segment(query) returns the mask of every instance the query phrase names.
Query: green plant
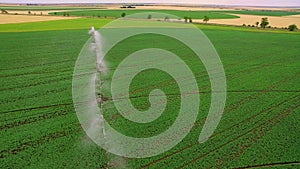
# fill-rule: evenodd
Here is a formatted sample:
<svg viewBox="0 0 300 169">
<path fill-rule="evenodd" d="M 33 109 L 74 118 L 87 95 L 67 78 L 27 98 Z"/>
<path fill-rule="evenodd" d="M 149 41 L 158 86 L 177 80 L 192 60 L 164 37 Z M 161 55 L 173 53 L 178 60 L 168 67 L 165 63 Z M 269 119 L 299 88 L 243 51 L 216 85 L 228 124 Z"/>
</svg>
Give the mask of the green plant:
<svg viewBox="0 0 300 169">
<path fill-rule="evenodd" d="M 1 13 L 4 14 L 8 14 L 8 12 L 6 10 L 2 9 L 1 8 Z"/>
<path fill-rule="evenodd" d="M 262 28 L 266 28 L 267 26 L 268 24 L 269 26 L 269 22 L 267 17 L 261 19 L 261 24 L 260 24 Z"/>
<path fill-rule="evenodd" d="M 125 17 L 126 15 L 126 13 L 124 11 L 121 15 L 121 17 Z"/>
<path fill-rule="evenodd" d="M 293 31 L 298 30 L 298 29 L 297 25 L 293 24 L 291 25 L 289 25 L 288 29 L 289 31 Z"/>
<path fill-rule="evenodd" d="M 206 23 L 210 20 L 208 16 L 204 16 L 203 22 L 204 21 Z"/>
</svg>

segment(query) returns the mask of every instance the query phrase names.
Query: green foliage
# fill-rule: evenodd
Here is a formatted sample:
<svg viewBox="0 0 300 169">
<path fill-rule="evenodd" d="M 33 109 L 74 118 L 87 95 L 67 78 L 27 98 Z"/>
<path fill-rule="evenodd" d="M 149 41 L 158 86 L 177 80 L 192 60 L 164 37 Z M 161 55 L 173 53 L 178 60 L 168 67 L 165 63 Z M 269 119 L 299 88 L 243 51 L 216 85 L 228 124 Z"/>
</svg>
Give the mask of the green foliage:
<svg viewBox="0 0 300 169">
<path fill-rule="evenodd" d="M 169 16 L 165 16 L 164 21 L 168 21 L 170 19 Z"/>
<path fill-rule="evenodd" d="M 266 18 L 262 18 L 261 20 L 261 24 L 259 25 L 263 28 L 266 28 L 267 24 L 268 26 L 269 24 L 268 18 L 264 17 Z"/>
<path fill-rule="evenodd" d="M 298 161 L 300 155 L 298 150 L 299 140 L 299 90 L 299 54 L 300 38 L 298 33 L 269 33 L 274 31 L 262 30 L 247 28 L 206 25 L 198 25 L 204 32 L 218 51 L 226 72 L 228 92 L 226 108 L 220 124 L 214 135 L 205 144 L 199 144 L 197 140 L 210 105 L 210 83 L 205 68 L 192 51 L 181 42 L 168 37 L 159 35 L 147 34 L 131 37 L 117 44 L 108 54 L 106 58 L 112 71 L 128 54 L 146 48 L 161 48 L 172 52 L 182 58 L 194 73 L 201 92 L 201 104 L 198 118 L 194 127 L 187 137 L 174 148 L 169 151 L 154 157 L 143 159 L 130 159 L 117 157 L 104 151 L 87 138 L 82 130 L 75 113 L 72 100 L 72 78 L 73 70 L 78 54 L 88 38 L 87 30 L 93 25 L 97 28 L 110 20 L 88 19 L 71 20 L 55 21 L 21 24 L 0 25 L 0 31 L 7 31 L 0 33 L 0 41 L 5 42 L 1 44 L 0 53 L 1 62 L 0 101 L 1 105 L 0 118 L 1 168 L 106 168 L 106 159 L 117 168 L 142 168 L 146 166 L 153 168 L 174 168 L 178 167 L 195 168 L 235 168 L 282 162 Z M 140 110 L 145 110 L 150 106 L 148 100 L 147 94 L 154 89 L 162 89 L 168 96 L 167 108 L 162 117 L 151 123 L 143 125 L 134 123 L 130 123 L 116 112 L 112 103 L 108 102 L 105 115 L 110 124 L 121 132 L 133 136 L 151 136 L 164 131 L 176 118 L 180 104 L 180 92 L 172 77 L 158 70 L 148 70 L 136 75 L 130 87 L 130 94 L 133 105 Z M 168 61 L 162 60 L 158 63 L 176 67 L 176 65 L 168 65 Z M 32 31 L 13 33 L 8 31 Z M 289 167 L 293 165 L 284 165 Z"/>
<path fill-rule="evenodd" d="M 126 13 L 124 11 L 121 15 L 121 17 L 125 17 L 126 15 Z"/>
<path fill-rule="evenodd" d="M 259 22 L 254 23 L 256 24 L 256 28 L 257 26 L 258 28 Z"/>
<path fill-rule="evenodd" d="M 188 21 L 188 17 L 186 16 L 185 15 L 184 19 L 187 24 Z"/>
<path fill-rule="evenodd" d="M 208 16 L 204 16 L 203 22 L 204 21 L 206 24 L 209 20 L 209 17 Z"/>
<path fill-rule="evenodd" d="M 8 12 L 6 10 L 2 9 L 1 8 L 1 13 L 4 14 L 8 14 Z"/>
<path fill-rule="evenodd" d="M 290 26 L 288 27 L 289 31 L 293 31 L 298 30 L 298 29 L 297 25 L 293 24 L 292 25 L 288 25 Z"/>
</svg>

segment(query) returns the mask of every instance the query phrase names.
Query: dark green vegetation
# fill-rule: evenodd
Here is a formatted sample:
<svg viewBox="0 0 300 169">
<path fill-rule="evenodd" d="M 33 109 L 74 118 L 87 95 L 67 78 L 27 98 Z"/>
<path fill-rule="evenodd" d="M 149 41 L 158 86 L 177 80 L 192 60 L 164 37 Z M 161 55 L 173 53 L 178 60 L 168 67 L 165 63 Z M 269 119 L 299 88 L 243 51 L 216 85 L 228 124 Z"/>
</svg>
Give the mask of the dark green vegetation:
<svg viewBox="0 0 300 169">
<path fill-rule="evenodd" d="M 75 11 L 67 12 L 72 16 L 86 16 L 103 17 L 107 17 L 120 18 L 122 14 L 122 13 L 126 13 L 126 15 L 128 15 L 145 12 L 154 12 L 165 13 L 177 16 L 182 18 L 186 17 L 190 17 L 194 19 L 203 19 L 205 15 L 212 19 L 220 19 L 235 18 L 239 18 L 236 16 L 216 12 L 202 11 L 187 11 L 167 10 L 83 10 L 81 11 Z M 65 13 L 63 12 L 57 12 L 56 15 L 62 15 Z M 54 16 L 54 13 L 50 13 L 53 14 Z"/>
<path fill-rule="evenodd" d="M 259 25 L 263 28 L 266 28 L 267 24 L 268 26 L 269 24 L 268 18 L 262 18 L 261 20 L 261 24 Z M 257 23 L 256 22 L 256 24 L 257 24 Z"/>
<path fill-rule="evenodd" d="M 158 35 L 147 35 L 133 37 L 117 45 L 107 57 L 111 67 L 116 66 L 120 59 L 130 52 L 147 47 L 158 47 L 167 49 L 177 54 L 187 62 L 196 75 L 201 92 L 201 106 L 197 122 L 189 135 L 178 146 L 163 154 L 155 157 L 144 159 L 123 159 L 110 154 L 106 155 L 105 151 L 93 144 L 85 135 L 77 119 L 72 102 L 72 77 L 74 65 L 81 48 L 89 37 L 86 30 L 96 22 L 80 21 L 85 22 L 84 26 L 73 23 L 70 27 L 75 29 L 77 25 L 79 30 L 54 30 L 56 21 L 49 22 L 48 31 L 42 26 L 40 31 L 28 32 L 0 33 L 1 46 L 0 51 L 1 64 L 0 83 L 0 103 L 1 107 L 0 112 L 0 168 L 104 168 L 108 157 L 109 165 L 119 168 L 125 166 L 129 168 L 175 168 L 180 167 L 199 168 L 230 168 L 252 166 L 272 166 L 276 168 L 297 168 L 300 164 L 299 158 L 300 154 L 299 149 L 300 92 L 298 86 L 300 82 L 299 57 L 300 35 L 296 33 L 283 33 L 257 32 L 253 29 L 199 25 L 215 46 L 224 65 L 227 77 L 228 89 L 227 105 L 220 124 L 211 139 L 203 144 L 198 144 L 197 139 L 206 116 L 210 99 L 208 78 L 203 66 L 197 67 L 201 63 L 192 64 L 195 60 L 191 51 L 180 43 Z M 162 132 L 166 127 L 171 125 L 178 111 L 179 97 L 175 82 L 167 75 L 157 70 L 150 70 L 137 76 L 131 87 L 131 96 L 142 96 L 148 93 L 152 88 L 158 88 L 175 95 L 170 95 L 166 114 L 153 125 L 148 125 L 140 130 L 136 126 L 126 127 L 120 126 L 129 123 L 107 107 L 106 117 L 119 131 L 134 136 L 149 136 Z M 145 110 L 148 106 L 147 98 L 137 97 L 131 101 L 138 109 Z M 32 25 L 44 25 L 48 22 L 41 23 L 32 23 Z M 14 27 L 10 26 L 5 29 L 15 31 Z M 140 42 L 153 42 L 150 46 Z M 30 23 L 25 30 L 29 31 Z M 6 26 L 1 25 L 1 31 Z M 39 26 L 31 28 L 38 30 Z"/>
<path fill-rule="evenodd" d="M 293 24 L 291 26 L 290 24 L 288 28 L 289 30 L 290 31 L 294 31 L 298 30 L 298 29 L 297 25 Z"/>
<path fill-rule="evenodd" d="M 266 11 L 256 10 L 243 10 L 239 11 L 222 11 L 227 13 L 242 14 L 252 15 L 267 16 L 282 16 L 295 15 L 300 14 L 300 12 L 296 12 L 280 11 L 270 11 L 264 10 Z"/>
</svg>

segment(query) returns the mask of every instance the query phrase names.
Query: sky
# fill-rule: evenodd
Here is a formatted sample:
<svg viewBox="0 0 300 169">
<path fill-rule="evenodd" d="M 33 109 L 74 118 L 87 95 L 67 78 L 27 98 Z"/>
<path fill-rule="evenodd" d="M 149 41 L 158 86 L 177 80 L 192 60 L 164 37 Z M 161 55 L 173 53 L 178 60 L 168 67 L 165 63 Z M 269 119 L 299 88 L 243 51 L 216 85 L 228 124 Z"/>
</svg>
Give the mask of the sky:
<svg viewBox="0 0 300 169">
<path fill-rule="evenodd" d="M 300 6 L 300 0 L 0 0 L 0 3 L 170 3 L 191 4 L 204 4 L 223 5 L 238 5 L 259 6 Z"/>
</svg>

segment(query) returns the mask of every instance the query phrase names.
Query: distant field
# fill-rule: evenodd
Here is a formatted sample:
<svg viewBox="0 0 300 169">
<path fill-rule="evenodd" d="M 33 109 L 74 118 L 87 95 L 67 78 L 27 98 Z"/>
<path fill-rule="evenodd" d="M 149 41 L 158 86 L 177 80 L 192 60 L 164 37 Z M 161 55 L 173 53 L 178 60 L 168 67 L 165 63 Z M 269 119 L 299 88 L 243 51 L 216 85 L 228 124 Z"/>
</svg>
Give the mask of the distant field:
<svg viewBox="0 0 300 169">
<path fill-rule="evenodd" d="M 227 13 L 242 14 L 252 15 L 267 16 L 282 16 L 295 15 L 300 14 L 300 12 L 295 12 L 279 11 L 260 11 L 256 10 L 250 11 L 252 10 L 246 11 L 235 11 L 231 10 L 233 11 L 223 11 Z M 220 12 L 219 10 L 218 12 Z"/>
<path fill-rule="evenodd" d="M 0 32 L 17 32 L 38 31 L 59 30 L 80 29 L 90 29 L 92 25 L 96 28 L 99 28 L 108 23 L 112 21 L 113 20 L 107 19 L 102 19 L 82 18 L 78 18 L 80 19 L 61 20 L 49 21 L 37 22 L 29 23 L 9 24 L 0 24 Z"/>
<path fill-rule="evenodd" d="M 108 161 L 111 168 L 175 168 L 179 167 L 192 168 L 231 168 L 263 166 L 272 166 L 276 168 L 296 168 L 300 166 L 298 145 L 300 144 L 299 133 L 300 92 L 298 86 L 300 82 L 299 57 L 300 35 L 296 33 L 252 29 L 226 26 L 198 25 L 209 38 L 217 50 L 224 65 L 227 79 L 228 91 L 226 108 L 220 124 L 212 137 L 203 144 L 199 144 L 197 139 L 206 117 L 210 102 L 210 83 L 204 67 L 196 58 L 193 52 L 179 41 L 175 41 L 163 36 L 150 34 L 134 36 L 119 43 L 110 51 L 106 58 L 111 64 L 112 70 L 126 56 L 132 52 L 145 48 L 161 48 L 169 50 L 182 58 L 194 72 L 201 92 L 201 106 L 196 123 L 189 135 L 179 144 L 169 151 L 154 157 L 143 159 L 135 159 L 121 158 L 111 154 L 106 159 L 106 152 L 87 138 L 78 121 L 74 108 L 72 98 L 72 78 L 75 62 L 82 47 L 90 36 L 86 33 L 92 25 L 98 28 L 112 20 L 105 20 L 81 18 L 80 19 L 19 24 L 0 25 L 0 39 L 1 43 L 0 54 L 0 97 L 0 168 L 105 168 Z M 131 102 L 139 109 L 144 110 L 149 107 L 148 97 L 142 97 L 153 89 L 158 88 L 169 94 L 167 108 L 162 117 L 152 123 L 143 125 L 130 122 L 117 114 L 114 107 L 109 102 L 105 116 L 111 125 L 121 132 L 133 136 L 151 136 L 159 133 L 172 124 L 178 112 L 180 100 L 178 88 L 171 77 L 160 71 L 153 70 L 143 72 L 136 77 L 130 87 Z M 167 62 L 158 61 L 174 68 Z"/>
<path fill-rule="evenodd" d="M 46 10 L 44 11 L 53 10 L 81 10 L 85 8 L 90 9 L 95 9 L 97 8 L 85 7 L 75 7 L 59 6 L 0 6 L 0 9 L 9 10 L 29 10 L 33 11 L 38 10 L 36 11 L 41 11 Z M 100 9 L 102 8 L 98 8 L 96 9 Z"/>
<path fill-rule="evenodd" d="M 48 21 L 36 22 L 28 23 L 4 24 L 0 24 L 0 32 L 30 32 L 39 31 L 60 30 L 65 30 L 86 29 L 90 29 L 92 25 L 93 26 L 97 29 L 114 20 L 110 19 L 106 19 L 88 18 L 79 18 L 77 19 L 64 20 Z M 300 32 L 292 32 L 284 30 L 274 30 L 266 29 L 266 30 L 254 28 L 229 26 L 202 24 L 196 24 L 196 26 L 203 30 L 207 30 L 205 29 L 212 30 L 242 31 L 253 32 L 260 32 L 281 33 L 296 34 L 300 34 Z"/>
<path fill-rule="evenodd" d="M 66 12 L 72 16 L 86 16 L 103 17 L 107 17 L 120 18 L 122 13 L 126 13 L 126 15 L 128 15 L 145 12 L 154 12 L 165 13 L 177 16 L 182 18 L 186 17 L 190 17 L 194 19 L 201 19 L 205 17 L 203 16 L 207 16 L 212 19 L 220 19 L 239 18 L 236 16 L 216 12 L 202 11 L 186 11 L 168 10 L 83 10 L 79 11 L 74 11 Z M 64 15 L 64 12 L 57 12 L 56 15 Z M 53 13 L 49 13 L 53 15 L 55 14 Z"/>
</svg>

